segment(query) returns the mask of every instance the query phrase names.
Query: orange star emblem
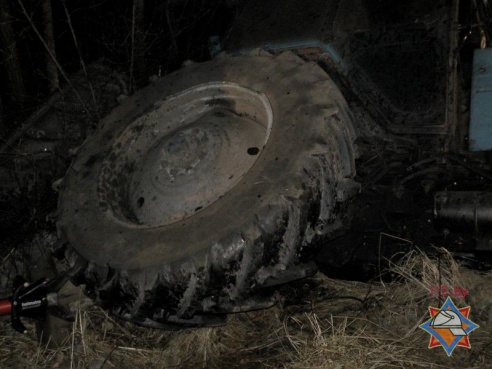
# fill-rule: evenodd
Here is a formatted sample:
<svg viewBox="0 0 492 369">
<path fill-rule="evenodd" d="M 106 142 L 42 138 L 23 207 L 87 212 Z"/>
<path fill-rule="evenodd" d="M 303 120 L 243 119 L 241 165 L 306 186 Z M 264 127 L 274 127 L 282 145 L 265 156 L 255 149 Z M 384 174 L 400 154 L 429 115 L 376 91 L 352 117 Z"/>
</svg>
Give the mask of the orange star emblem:
<svg viewBox="0 0 492 369">
<path fill-rule="evenodd" d="M 429 307 L 430 319 L 418 327 L 428 332 L 431 336 L 428 348 L 433 348 L 442 346 L 449 357 L 457 346 L 471 348 L 469 337 L 469 333 L 480 327 L 469 319 L 470 310 L 470 306 L 462 308 L 457 308 L 454 304 L 449 296 L 441 308 Z"/>
</svg>

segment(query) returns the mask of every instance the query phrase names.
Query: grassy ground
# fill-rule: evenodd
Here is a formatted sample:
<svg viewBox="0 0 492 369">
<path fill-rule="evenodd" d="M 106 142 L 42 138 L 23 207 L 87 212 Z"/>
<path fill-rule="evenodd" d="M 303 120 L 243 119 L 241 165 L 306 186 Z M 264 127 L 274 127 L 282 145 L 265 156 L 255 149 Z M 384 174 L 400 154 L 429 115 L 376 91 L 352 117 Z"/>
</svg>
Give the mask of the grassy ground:
<svg viewBox="0 0 492 369">
<path fill-rule="evenodd" d="M 492 368 L 492 274 L 468 270 L 455 262 L 446 252 L 439 263 L 418 252 L 412 252 L 391 268 L 396 281 L 389 283 L 378 281 L 367 283 L 332 280 L 320 274 L 284 287 L 278 294 L 279 304 L 268 310 L 232 315 L 227 325 L 219 328 L 190 329 L 176 332 L 168 332 L 138 327 L 115 319 L 96 307 L 80 309 L 72 326 L 72 334 L 61 347 L 54 349 L 37 344 L 32 323 L 29 335 L 14 333 L 7 320 L 0 323 L 0 368 L 88 368 L 92 369 L 131 368 L 316 368 L 350 369 L 361 368 Z M 427 306 L 439 307 L 439 298 L 430 296 L 429 287 L 439 284 L 469 288 L 467 299 L 453 298 L 458 307 L 471 305 L 471 319 L 481 326 L 470 335 L 471 349 L 458 347 L 450 358 L 441 347 L 428 349 L 429 335 L 418 327 L 429 318 Z"/>
</svg>

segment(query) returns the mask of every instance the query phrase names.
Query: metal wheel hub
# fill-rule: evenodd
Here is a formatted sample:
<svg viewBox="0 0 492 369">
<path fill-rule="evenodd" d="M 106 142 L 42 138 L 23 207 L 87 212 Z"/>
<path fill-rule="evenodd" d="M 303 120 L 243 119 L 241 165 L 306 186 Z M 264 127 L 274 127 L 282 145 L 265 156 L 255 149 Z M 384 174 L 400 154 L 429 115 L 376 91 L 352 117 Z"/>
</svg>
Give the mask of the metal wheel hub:
<svg viewBox="0 0 492 369">
<path fill-rule="evenodd" d="M 113 159 L 103 166 L 99 182 L 99 196 L 108 200 L 112 215 L 118 220 L 137 226 L 150 228 L 170 224 L 184 219 L 209 206 L 233 188 L 253 166 L 268 140 L 272 123 L 272 109 L 266 97 L 249 89 L 231 83 L 209 83 L 192 88 L 155 104 L 155 109 L 131 123 L 115 141 L 109 157 Z"/>
</svg>

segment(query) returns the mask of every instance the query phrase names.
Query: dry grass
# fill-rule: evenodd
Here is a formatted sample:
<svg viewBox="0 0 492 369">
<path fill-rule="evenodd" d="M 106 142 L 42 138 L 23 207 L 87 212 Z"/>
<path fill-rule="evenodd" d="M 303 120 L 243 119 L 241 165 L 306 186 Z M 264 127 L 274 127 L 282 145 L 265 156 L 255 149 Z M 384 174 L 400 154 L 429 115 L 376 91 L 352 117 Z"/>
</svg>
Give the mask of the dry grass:
<svg viewBox="0 0 492 369">
<path fill-rule="evenodd" d="M 7 322 L 3 322 L 0 334 L 0 368 L 84 368 L 97 369 L 120 368 L 267 368 L 331 368 L 335 369 L 372 368 L 492 368 L 492 323 L 487 314 L 492 306 L 492 275 L 473 272 L 462 267 L 444 250 L 440 263 L 419 252 L 409 253 L 391 268 L 398 280 L 390 283 L 366 283 L 332 280 L 320 275 L 289 285 L 279 292 L 279 304 L 272 309 L 230 316 L 227 326 L 218 328 L 190 329 L 177 332 L 168 332 L 138 327 L 115 319 L 96 307 L 80 310 L 72 327 L 72 336 L 61 348 L 53 349 L 37 345 L 32 333 L 27 336 L 14 333 Z M 470 335 L 472 349 L 458 348 L 449 359 L 442 348 L 428 349 L 429 335 L 417 327 L 428 318 L 427 306 L 439 306 L 438 298 L 430 296 L 429 286 L 440 284 L 470 288 L 468 300 L 456 298 L 454 302 L 459 306 L 472 305 L 472 319 L 482 326 Z"/>
</svg>

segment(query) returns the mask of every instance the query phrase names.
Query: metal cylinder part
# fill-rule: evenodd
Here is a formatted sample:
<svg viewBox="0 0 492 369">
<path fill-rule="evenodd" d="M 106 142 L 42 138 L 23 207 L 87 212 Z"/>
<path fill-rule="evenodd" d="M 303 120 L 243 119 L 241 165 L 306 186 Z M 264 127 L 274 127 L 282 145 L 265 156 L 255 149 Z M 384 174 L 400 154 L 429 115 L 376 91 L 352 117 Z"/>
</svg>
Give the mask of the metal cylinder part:
<svg viewBox="0 0 492 369">
<path fill-rule="evenodd" d="M 471 229 L 477 233 L 487 231 L 486 227 L 490 227 L 492 223 L 492 192 L 476 191 L 444 191 L 435 193 L 434 202 L 434 215 L 436 220 L 440 220 L 461 228 Z"/>
</svg>

